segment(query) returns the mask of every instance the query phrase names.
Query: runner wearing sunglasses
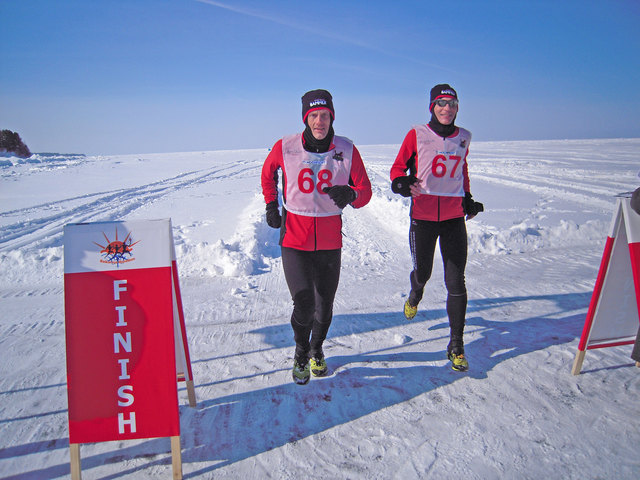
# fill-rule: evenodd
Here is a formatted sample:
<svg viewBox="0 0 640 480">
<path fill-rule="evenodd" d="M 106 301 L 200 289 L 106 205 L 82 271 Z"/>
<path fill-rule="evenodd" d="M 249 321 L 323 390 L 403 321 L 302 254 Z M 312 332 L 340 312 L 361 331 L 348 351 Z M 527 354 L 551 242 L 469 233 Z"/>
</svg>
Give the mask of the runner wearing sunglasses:
<svg viewBox="0 0 640 480">
<path fill-rule="evenodd" d="M 472 219 L 484 206 L 472 199 L 467 166 L 467 159 L 472 132 L 456 126 L 455 121 L 458 111 L 458 94 L 449 84 L 439 84 L 432 88 L 429 109 L 432 115 L 428 124 L 418 125 L 411 129 L 406 136 L 390 172 L 393 192 L 411 198 L 410 246 L 414 267 L 410 275 L 411 290 L 404 306 L 404 314 L 409 321 L 416 316 L 425 286 L 431 275 L 436 243 L 439 239 L 440 249 L 443 261 L 445 282 L 448 294 L 446 307 L 450 326 L 450 339 L 447 348 L 447 356 L 452 363 L 452 369 L 459 371 L 468 371 L 468 361 L 465 356 L 463 337 L 467 300 L 465 281 L 465 271 L 467 256 L 467 235 L 465 219 Z"/>
</svg>

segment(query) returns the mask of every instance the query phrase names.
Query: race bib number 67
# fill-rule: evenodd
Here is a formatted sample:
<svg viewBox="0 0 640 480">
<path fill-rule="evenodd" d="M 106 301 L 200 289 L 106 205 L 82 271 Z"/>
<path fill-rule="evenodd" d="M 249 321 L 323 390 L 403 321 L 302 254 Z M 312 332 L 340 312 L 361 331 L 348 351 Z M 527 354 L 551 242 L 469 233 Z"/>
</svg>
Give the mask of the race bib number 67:
<svg viewBox="0 0 640 480">
<path fill-rule="evenodd" d="M 440 178 L 445 177 L 448 173 L 451 178 L 455 178 L 457 170 L 462 159 L 462 157 L 457 155 L 449 155 L 448 157 L 442 154 L 437 154 L 434 158 L 432 162 L 432 168 L 431 168 L 433 176 Z"/>
</svg>

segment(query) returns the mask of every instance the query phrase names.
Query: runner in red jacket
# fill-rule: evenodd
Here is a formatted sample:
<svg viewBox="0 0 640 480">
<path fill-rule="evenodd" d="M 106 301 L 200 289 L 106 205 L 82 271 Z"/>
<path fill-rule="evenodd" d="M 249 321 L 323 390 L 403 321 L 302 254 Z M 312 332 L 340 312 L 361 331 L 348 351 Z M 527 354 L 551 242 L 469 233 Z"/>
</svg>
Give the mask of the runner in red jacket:
<svg viewBox="0 0 640 480">
<path fill-rule="evenodd" d="M 371 185 L 359 152 L 349 139 L 335 135 L 333 129 L 335 113 L 331 95 L 325 90 L 313 90 L 302 96 L 302 117 L 306 127 L 303 133 L 287 136 L 275 143 L 263 166 L 261 180 L 266 207 L 266 219 L 269 226 L 280 229 L 280 241 L 284 273 L 294 304 L 291 320 L 296 346 L 292 377 L 297 384 L 307 384 L 311 375 L 323 376 L 329 373 L 322 347 L 332 320 L 333 304 L 340 275 L 342 238 L 342 210 L 348 205 L 358 208 L 365 206 L 372 196 Z M 282 187 L 283 209 L 280 215 L 278 200 L 279 170 L 282 170 Z"/>
<path fill-rule="evenodd" d="M 454 370 L 465 371 L 469 368 L 464 353 L 463 333 L 465 324 L 467 297 L 465 282 L 465 271 L 467 256 L 467 235 L 464 214 L 469 219 L 484 209 L 481 203 L 473 201 L 470 190 L 467 162 L 471 133 L 454 125 L 458 110 L 458 99 L 456 91 L 447 84 L 438 84 L 431 91 L 430 105 L 431 119 L 427 125 L 416 125 L 406 136 L 390 172 L 393 191 L 411 199 L 410 247 L 414 264 L 410 277 L 411 290 L 404 307 L 404 314 L 409 321 L 416 316 L 418 304 L 422 298 L 425 286 L 431 275 L 436 243 L 438 239 L 444 266 L 445 284 L 448 292 L 447 301 L 447 310 L 450 326 L 450 340 L 446 351 Z"/>
</svg>

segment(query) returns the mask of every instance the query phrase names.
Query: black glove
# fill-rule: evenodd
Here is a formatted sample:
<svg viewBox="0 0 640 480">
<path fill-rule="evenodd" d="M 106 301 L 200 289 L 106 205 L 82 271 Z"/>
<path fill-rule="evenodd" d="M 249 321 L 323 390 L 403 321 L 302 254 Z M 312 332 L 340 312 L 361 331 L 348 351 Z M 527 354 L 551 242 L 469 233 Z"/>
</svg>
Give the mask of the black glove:
<svg viewBox="0 0 640 480">
<path fill-rule="evenodd" d="M 482 203 L 474 201 L 470 192 L 466 192 L 462 202 L 463 209 L 465 214 L 469 216 L 475 216 L 480 212 L 484 211 L 484 207 Z"/>
<path fill-rule="evenodd" d="M 343 209 L 349 204 L 355 200 L 357 196 L 355 191 L 350 186 L 346 185 L 335 185 L 337 186 L 327 187 L 323 188 L 323 192 L 328 194 L 329 196 L 340 209 Z"/>
<path fill-rule="evenodd" d="M 392 182 L 392 191 L 405 197 L 410 197 L 411 195 L 410 186 L 417 182 L 418 179 L 413 175 L 405 176 L 396 177 Z"/>
<path fill-rule="evenodd" d="M 266 205 L 266 220 L 268 225 L 273 228 L 281 228 L 281 216 L 279 211 L 278 204 L 277 200 L 274 200 Z"/>
</svg>

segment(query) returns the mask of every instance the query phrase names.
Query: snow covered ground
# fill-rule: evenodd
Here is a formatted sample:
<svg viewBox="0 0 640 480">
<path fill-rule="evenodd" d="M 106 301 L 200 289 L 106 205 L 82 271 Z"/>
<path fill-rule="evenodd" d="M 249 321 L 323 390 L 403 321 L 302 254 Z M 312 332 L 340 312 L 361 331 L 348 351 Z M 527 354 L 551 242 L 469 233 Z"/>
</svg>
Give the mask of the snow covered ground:
<svg viewBox="0 0 640 480">
<path fill-rule="evenodd" d="M 49 479 L 69 476 L 63 294 L 62 226 L 69 223 L 110 220 L 172 218 L 198 406 L 188 407 L 184 385 L 179 383 L 183 478 L 370 479 L 462 478 L 467 479 L 640 479 L 640 371 L 630 358 L 631 346 L 588 351 L 581 376 L 570 373 L 618 193 L 630 191 L 640 185 L 640 139 L 617 140 L 473 142 L 469 166 L 474 198 L 484 203 L 486 211 L 468 223 L 470 250 L 467 272 L 469 299 L 465 345 L 471 368 L 467 375 L 452 371 L 445 358 L 448 331 L 440 257 L 415 321 L 408 323 L 400 312 L 409 287 L 408 201 L 392 194 L 387 174 L 399 146 L 359 146 L 375 190 L 371 203 L 361 210 L 345 210 L 343 267 L 333 323 L 325 349 L 332 375 L 298 387 L 289 380 L 293 343 L 289 320 L 291 301 L 283 278 L 276 232 L 265 225 L 258 177 L 267 149 L 142 155 L 98 156 L 39 154 L 25 161 L 10 157 L 0 157 L 0 478 Z M 168 438 L 81 445 L 83 478 L 171 478 L 171 462 Z"/>
</svg>

